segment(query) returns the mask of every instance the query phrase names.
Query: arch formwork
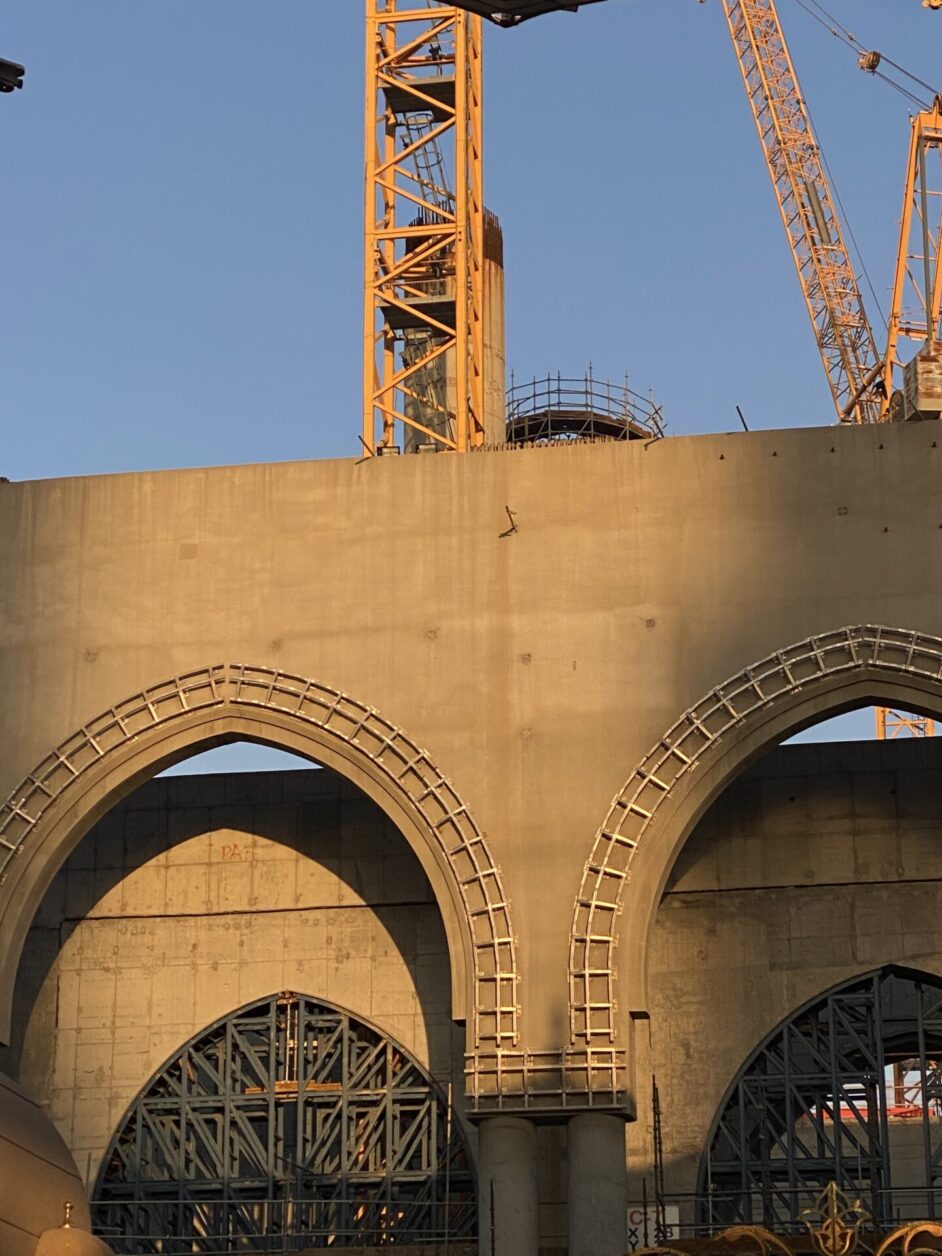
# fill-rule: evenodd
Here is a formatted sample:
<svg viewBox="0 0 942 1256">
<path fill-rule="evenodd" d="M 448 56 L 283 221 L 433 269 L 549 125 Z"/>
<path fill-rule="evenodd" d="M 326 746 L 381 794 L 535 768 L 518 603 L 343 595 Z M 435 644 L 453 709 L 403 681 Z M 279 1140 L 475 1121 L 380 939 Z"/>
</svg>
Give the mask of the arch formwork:
<svg viewBox="0 0 942 1256">
<path fill-rule="evenodd" d="M 12 792 L 0 810 L 0 950 L 7 960 L 0 975 L 0 1038 L 8 1039 L 15 977 L 27 932 L 44 893 L 66 857 L 99 818 L 143 781 L 200 749 L 246 739 L 290 750 L 333 769 L 357 785 L 382 808 L 410 844 L 428 876 L 444 922 L 451 964 L 453 1016 L 468 1023 L 468 1050 L 516 1045 L 518 1037 L 517 961 L 509 905 L 490 846 L 461 797 L 425 751 L 372 708 L 329 686 L 273 669 L 242 664 L 217 664 L 177 676 L 137 693 L 94 717 L 48 754 Z"/>
<path fill-rule="evenodd" d="M 730 781 L 772 745 L 820 719 L 873 702 L 938 716 L 942 711 L 942 638 L 903 629 L 868 625 L 847 627 L 816 635 L 776 652 L 717 686 L 681 716 L 639 763 L 615 799 L 594 840 L 575 903 L 570 943 L 570 1032 L 573 1045 L 622 1042 L 617 999 L 621 980 L 630 988 L 621 1014 L 647 1009 L 646 955 L 656 912 L 676 857 L 699 819 Z M 628 952 L 619 963 L 617 942 Z"/>
</svg>

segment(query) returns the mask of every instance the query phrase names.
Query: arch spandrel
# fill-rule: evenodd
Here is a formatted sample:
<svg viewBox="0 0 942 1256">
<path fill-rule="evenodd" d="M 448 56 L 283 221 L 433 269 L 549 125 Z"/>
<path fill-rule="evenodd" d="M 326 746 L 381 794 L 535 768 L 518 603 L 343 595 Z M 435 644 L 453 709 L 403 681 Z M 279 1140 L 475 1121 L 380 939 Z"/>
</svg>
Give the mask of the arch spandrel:
<svg viewBox="0 0 942 1256">
<path fill-rule="evenodd" d="M 717 686 L 680 717 L 639 763 L 614 801 L 594 840 L 575 903 L 570 944 L 570 1031 L 573 1044 L 609 1044 L 621 1040 L 618 1021 L 647 1006 L 646 957 L 655 914 L 675 858 L 701 816 L 732 779 L 775 743 L 822 719 L 872 702 L 942 716 L 942 638 L 900 629 L 865 624 L 820 634 L 776 652 Z M 624 978 L 630 988 L 623 994 L 618 987 Z"/>
<path fill-rule="evenodd" d="M 275 670 L 241 664 L 217 664 L 163 681 L 100 713 L 60 744 L 14 789 L 0 810 L 0 943 L 9 960 L 0 979 L 0 1037 L 8 1032 L 13 985 L 26 933 L 45 890 L 70 851 L 100 817 L 144 780 L 201 749 L 237 740 L 253 740 L 295 752 L 335 770 L 361 788 L 387 814 L 412 847 L 429 879 L 443 918 L 452 969 L 453 1015 L 468 1021 L 470 1047 L 515 1045 L 517 1038 L 517 970 L 514 937 L 502 878 L 486 840 L 461 797 L 425 751 L 375 710 L 323 684 Z"/>
</svg>

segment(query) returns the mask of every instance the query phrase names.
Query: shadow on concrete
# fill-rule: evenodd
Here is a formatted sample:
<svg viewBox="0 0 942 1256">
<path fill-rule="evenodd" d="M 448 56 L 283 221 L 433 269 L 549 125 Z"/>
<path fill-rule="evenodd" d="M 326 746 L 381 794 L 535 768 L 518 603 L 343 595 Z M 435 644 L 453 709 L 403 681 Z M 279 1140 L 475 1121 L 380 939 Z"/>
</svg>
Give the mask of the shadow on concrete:
<svg viewBox="0 0 942 1256">
<path fill-rule="evenodd" d="M 430 1073 L 440 1079 L 451 1077 L 455 1068 L 455 1032 L 450 1021 L 447 1034 L 429 1018 L 429 1009 L 441 1006 L 442 967 L 450 981 L 447 941 L 432 889 L 410 845 L 380 809 L 341 775 L 326 768 L 310 769 L 155 777 L 116 805 L 83 839 L 62 866 L 42 902 L 31 927 L 16 983 L 12 1045 L 0 1049 L 0 1069 L 18 1076 L 25 1035 L 44 984 L 60 952 L 78 925 L 88 918 L 126 918 L 125 913 L 95 910 L 128 877 L 155 859 L 197 837 L 229 829 L 234 847 L 240 835 L 262 838 L 289 848 L 334 874 L 350 894 L 350 901 L 332 904 L 296 902 L 295 911 L 365 906 L 376 915 L 413 977 L 428 1044 Z M 197 916 L 292 910 L 292 906 L 262 907 L 246 902 L 213 912 L 188 911 L 174 914 Z M 417 915 L 431 908 L 427 916 L 423 946 L 416 946 Z M 326 991 L 304 990 L 307 995 L 326 997 Z M 362 1009 L 352 1007 L 346 1010 L 363 1020 Z"/>
</svg>

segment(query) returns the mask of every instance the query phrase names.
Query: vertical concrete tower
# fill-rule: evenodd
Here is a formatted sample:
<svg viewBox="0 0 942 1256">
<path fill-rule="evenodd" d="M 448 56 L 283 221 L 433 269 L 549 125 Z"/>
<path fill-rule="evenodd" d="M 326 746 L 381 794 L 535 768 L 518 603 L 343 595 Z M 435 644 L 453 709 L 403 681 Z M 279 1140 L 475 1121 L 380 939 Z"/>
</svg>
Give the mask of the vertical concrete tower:
<svg viewBox="0 0 942 1256">
<path fill-rule="evenodd" d="M 505 296 L 503 248 L 503 233 L 497 214 L 485 209 L 483 318 L 484 368 L 484 411 L 487 442 L 492 445 L 504 440 L 506 413 L 506 363 Z"/>
</svg>

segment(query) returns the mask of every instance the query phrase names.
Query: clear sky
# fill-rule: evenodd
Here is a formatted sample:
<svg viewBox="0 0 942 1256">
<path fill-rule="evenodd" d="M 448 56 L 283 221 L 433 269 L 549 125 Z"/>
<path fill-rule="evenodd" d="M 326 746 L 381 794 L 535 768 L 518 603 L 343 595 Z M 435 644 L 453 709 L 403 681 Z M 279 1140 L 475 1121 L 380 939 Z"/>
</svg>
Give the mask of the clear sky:
<svg viewBox="0 0 942 1256">
<path fill-rule="evenodd" d="M 0 55 L 27 65 L 26 88 L 0 100 L 4 166 L 0 351 L 3 409 L 0 473 L 18 479 L 162 467 L 356 455 L 358 449 L 362 268 L 363 4 L 349 0 L 4 0 Z M 509 32 L 488 28 L 485 48 L 487 201 L 504 223 L 508 286 L 508 363 L 519 379 L 547 371 L 623 378 L 662 402 L 671 434 L 734 429 L 738 403 L 754 428 L 830 423 L 831 405 L 718 0 L 611 0 L 574 14 L 554 15 Z M 853 55 L 790 0 L 779 0 L 804 90 L 878 295 L 884 303 L 894 260 L 910 108 L 900 95 L 857 69 Z M 942 80 L 942 12 L 925 11 L 918 0 L 828 0 L 830 9 L 863 40 L 929 81 Z"/>
</svg>

